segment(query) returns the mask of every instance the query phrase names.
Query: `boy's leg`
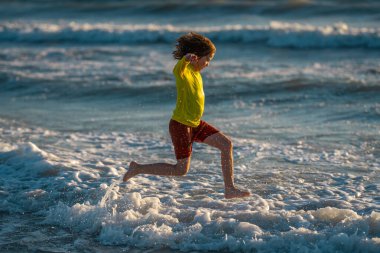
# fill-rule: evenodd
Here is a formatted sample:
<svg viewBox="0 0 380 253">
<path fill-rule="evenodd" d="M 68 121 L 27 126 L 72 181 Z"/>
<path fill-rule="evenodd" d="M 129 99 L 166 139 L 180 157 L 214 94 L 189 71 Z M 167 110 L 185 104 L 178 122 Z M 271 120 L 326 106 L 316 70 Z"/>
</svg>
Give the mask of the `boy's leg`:
<svg viewBox="0 0 380 253">
<path fill-rule="evenodd" d="M 206 138 L 203 142 L 211 146 L 218 148 L 221 152 L 221 163 L 224 181 L 225 187 L 225 198 L 246 197 L 251 195 L 248 191 L 242 191 L 238 189 L 234 186 L 234 180 L 233 175 L 234 171 L 233 166 L 233 146 L 231 140 L 221 132 L 218 132 Z"/>
<path fill-rule="evenodd" d="M 128 171 L 124 174 L 123 180 L 124 182 L 135 176 L 139 174 L 146 174 L 166 176 L 182 176 L 186 174 L 190 168 L 190 164 L 191 156 L 183 159 L 178 159 L 176 164 L 161 163 L 149 164 L 139 164 L 133 161 L 130 163 Z"/>
<path fill-rule="evenodd" d="M 123 180 L 124 182 L 128 180 L 134 176 L 140 174 L 146 174 L 168 176 L 182 176 L 186 174 L 190 168 L 190 164 L 192 148 L 191 131 L 191 127 L 185 125 L 173 120 L 170 120 L 169 125 L 169 130 L 174 148 L 177 160 L 176 164 L 161 163 L 149 164 L 139 164 L 133 161 L 130 163 L 128 172 L 124 176 Z"/>
</svg>

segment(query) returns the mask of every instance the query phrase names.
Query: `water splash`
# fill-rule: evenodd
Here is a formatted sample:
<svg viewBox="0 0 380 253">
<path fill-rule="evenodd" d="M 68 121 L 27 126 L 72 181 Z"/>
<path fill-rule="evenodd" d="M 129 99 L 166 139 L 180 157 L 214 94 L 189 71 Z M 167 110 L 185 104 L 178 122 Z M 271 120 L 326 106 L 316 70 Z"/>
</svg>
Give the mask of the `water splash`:
<svg viewBox="0 0 380 253">
<path fill-rule="evenodd" d="M 100 201 L 99 204 L 100 207 L 105 207 L 105 205 L 112 191 L 115 187 L 115 186 L 120 184 L 122 181 L 122 177 L 120 180 L 116 181 L 115 181 L 108 187 L 106 192 L 105 194 Z"/>
</svg>

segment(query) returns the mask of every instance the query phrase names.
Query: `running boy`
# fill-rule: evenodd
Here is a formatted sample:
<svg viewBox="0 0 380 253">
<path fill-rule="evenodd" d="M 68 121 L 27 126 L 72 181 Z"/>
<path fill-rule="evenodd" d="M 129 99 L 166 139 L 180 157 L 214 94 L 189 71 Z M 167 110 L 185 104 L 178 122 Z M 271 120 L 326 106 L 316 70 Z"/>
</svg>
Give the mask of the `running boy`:
<svg viewBox="0 0 380 253">
<path fill-rule="evenodd" d="M 233 198 L 246 197 L 250 196 L 250 192 L 237 189 L 234 185 L 233 176 L 233 149 L 231 140 L 216 128 L 201 119 L 204 109 L 204 96 L 202 79 L 200 71 L 207 67 L 215 54 L 216 49 L 213 43 L 207 38 L 197 33 L 192 32 L 182 36 L 177 39 L 176 49 L 173 53 L 173 57 L 178 60 L 173 70 L 176 81 L 177 93 L 177 99 L 176 106 L 169 124 L 169 130 L 174 148 L 177 161 L 176 164 L 159 163 L 151 164 L 139 164 L 133 161 L 129 164 L 129 169 L 124 176 L 123 180 L 124 182 L 139 174 L 147 174 L 167 176 L 183 176 L 189 171 L 192 151 L 192 146 L 193 142 L 201 142 L 217 148 L 221 151 L 221 163 L 224 180 L 225 190 L 225 199 Z"/>
</svg>

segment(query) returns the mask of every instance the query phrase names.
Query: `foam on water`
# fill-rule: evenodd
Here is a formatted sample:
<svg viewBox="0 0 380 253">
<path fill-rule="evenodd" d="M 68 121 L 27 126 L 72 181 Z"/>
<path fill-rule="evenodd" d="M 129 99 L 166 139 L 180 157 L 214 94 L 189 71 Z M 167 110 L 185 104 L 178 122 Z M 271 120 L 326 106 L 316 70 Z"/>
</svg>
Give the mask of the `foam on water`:
<svg viewBox="0 0 380 253">
<path fill-rule="evenodd" d="M 260 205 L 256 206 L 257 201 L 245 201 L 241 203 L 228 203 L 234 208 L 220 208 L 220 201 L 209 198 L 201 199 L 203 208 L 194 209 L 169 196 L 163 200 L 156 197 L 143 197 L 138 193 L 118 195 L 108 211 L 101 207 L 87 204 L 76 204 L 71 207 L 60 204 L 49 211 L 46 222 L 50 224 L 56 224 L 67 227 L 78 232 L 86 232 L 99 235 L 100 242 L 106 245 L 127 245 L 145 249 L 168 247 L 172 249 L 185 251 L 200 250 L 223 250 L 249 252 L 256 250 L 260 252 L 295 252 L 301 249 L 310 251 L 314 250 L 324 252 L 377 252 L 380 240 L 380 214 L 375 212 L 361 217 L 352 210 L 327 207 L 318 209 L 314 211 L 282 211 L 260 210 Z"/>
<path fill-rule="evenodd" d="M 127 162 L 119 158 L 127 155 L 128 159 L 173 162 L 169 156 L 172 151 L 167 139 L 160 135 L 151 136 L 151 140 L 141 135 L 117 132 L 65 133 L 15 126 L 2 131 L 3 140 L 0 145 L 1 192 L 0 210 L 9 214 L 29 212 L 42 218 L 40 233 L 45 226 L 56 226 L 74 231 L 80 236 L 73 247 L 85 249 L 90 243 L 88 238 L 93 237 L 102 245 L 116 245 L 144 249 L 168 248 L 173 250 L 192 251 L 221 250 L 251 252 L 376 252 L 380 244 L 380 204 L 376 198 L 379 187 L 378 178 L 379 158 L 374 156 L 360 157 L 360 149 L 320 151 L 305 143 L 285 144 L 248 139 L 234 138 L 236 163 L 235 176 L 238 185 L 247 187 L 254 193 L 252 197 L 241 200 L 224 200 L 223 195 L 222 180 L 218 156 L 213 149 L 200 146 L 196 148 L 191 171 L 187 176 L 173 178 L 150 176 L 138 176 L 125 183 L 119 183 Z M 322 168 L 335 165 L 349 168 L 352 164 L 353 173 L 339 172 Z M 30 142 L 10 144 L 5 139 L 24 139 Z M 50 138 L 50 144 L 43 144 L 43 148 L 36 145 L 42 138 Z M 161 149 L 160 158 L 155 154 Z"/>
</svg>

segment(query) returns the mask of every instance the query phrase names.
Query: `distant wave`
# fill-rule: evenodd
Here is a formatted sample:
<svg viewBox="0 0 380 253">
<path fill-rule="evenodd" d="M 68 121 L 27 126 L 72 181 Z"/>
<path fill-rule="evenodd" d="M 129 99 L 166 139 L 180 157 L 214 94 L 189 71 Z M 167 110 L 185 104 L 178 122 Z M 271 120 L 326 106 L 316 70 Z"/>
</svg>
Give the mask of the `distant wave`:
<svg viewBox="0 0 380 253">
<path fill-rule="evenodd" d="M 241 1 L 232 0 L 214 1 L 204 1 L 200 0 L 184 1 L 173 0 L 167 1 L 146 0 L 142 1 L 136 0 L 106 0 L 79 1 L 77 0 L 53 1 L 47 0 L 29 0 L 27 5 L 21 1 L 14 1 L 2 1 L 0 8 L 0 16 L 5 19 L 17 17 L 52 17 L 60 19 L 64 19 L 70 16 L 80 15 L 81 16 L 94 17 L 98 16 L 112 18 L 118 17 L 154 15 L 163 16 L 182 16 L 185 11 L 187 15 L 198 14 L 203 14 L 209 17 L 213 16 L 242 14 L 277 17 L 282 16 L 290 16 L 294 18 L 305 17 L 312 17 L 336 15 L 361 16 L 377 15 L 380 10 L 380 5 L 378 0 L 355 1 L 356 0 L 345 0 L 343 5 L 341 0 L 325 0 L 321 1 L 299 0 L 291 0 Z M 192 14 L 186 11 L 192 9 Z"/>
<path fill-rule="evenodd" d="M 142 25 L 103 23 L 76 23 L 74 22 L 61 24 L 8 22 L 0 24 L 0 42 L 39 43 L 141 43 L 173 43 L 178 36 L 192 30 L 202 33 L 211 38 L 214 42 L 229 43 L 256 43 L 276 47 L 309 48 L 380 48 L 380 28 L 358 28 L 350 27 L 344 23 L 338 23 L 327 26 L 316 26 L 303 24 L 293 23 L 272 22 L 268 25 L 263 26 L 245 25 L 212 26 L 204 27 L 194 27 L 167 25 L 158 25 L 154 24 Z"/>
</svg>

